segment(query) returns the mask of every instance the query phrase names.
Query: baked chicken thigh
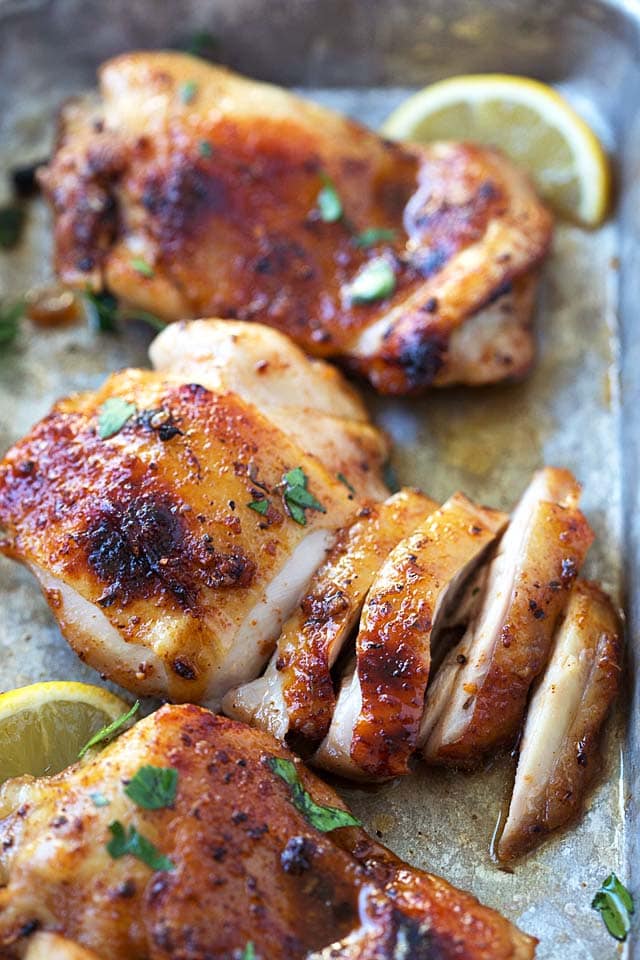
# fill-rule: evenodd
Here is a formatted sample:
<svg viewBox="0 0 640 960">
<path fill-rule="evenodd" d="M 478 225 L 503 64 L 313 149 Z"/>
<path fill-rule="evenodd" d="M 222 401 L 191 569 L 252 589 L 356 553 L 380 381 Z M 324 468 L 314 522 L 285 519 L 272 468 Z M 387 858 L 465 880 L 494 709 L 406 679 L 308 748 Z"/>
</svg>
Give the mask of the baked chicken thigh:
<svg viewBox="0 0 640 960">
<path fill-rule="evenodd" d="M 191 705 L 165 707 L 138 723 L 95 758 L 48 779 L 9 781 L 0 791 L 0 954 L 6 959 L 50 957 L 54 960 L 129 960 L 134 957 L 226 960 L 254 956 L 260 960 L 394 960 L 403 955 L 419 960 L 526 960 L 534 955 L 535 941 L 490 909 L 436 877 L 406 865 L 356 827 L 312 818 L 308 807 L 344 815 L 346 809 L 336 794 L 268 735 Z M 165 787 L 148 798 L 133 786 L 154 773 Z"/>
<path fill-rule="evenodd" d="M 99 391 L 65 399 L 8 453 L 0 467 L 0 524 L 5 528 L 4 551 L 28 565 L 38 578 L 66 637 L 83 659 L 131 691 L 217 706 L 227 690 L 258 675 L 282 628 L 340 529 L 350 522 L 365 502 L 354 484 L 384 496 L 385 487 L 378 474 L 384 442 L 364 418 L 363 410 L 337 374 L 322 363 L 309 361 L 280 334 L 251 324 L 233 356 L 242 355 L 248 340 L 262 342 L 265 364 L 281 346 L 279 382 L 283 407 L 277 407 L 279 386 L 271 379 L 271 403 L 265 403 L 259 393 L 270 374 L 254 368 L 258 406 L 251 402 L 251 376 L 246 356 L 236 361 L 245 373 L 235 369 L 230 355 L 226 380 L 210 372 L 211 389 L 176 374 L 132 370 L 113 375 Z M 307 393 L 299 392 L 300 407 L 290 407 L 295 378 L 307 379 Z M 285 430 L 284 416 L 299 417 L 298 432 Z M 232 349 L 233 325 L 218 339 Z M 314 426 L 303 440 L 300 426 L 305 416 Z M 317 420 L 311 396 L 319 383 Z"/>
<path fill-rule="evenodd" d="M 55 267 L 66 284 L 108 290 L 133 306 L 151 311 L 168 320 L 204 316 L 257 320 L 283 330 L 313 355 L 338 359 L 365 376 L 383 393 L 402 394 L 452 382 L 487 383 L 525 374 L 533 360 L 531 313 L 538 268 L 550 245 L 552 221 L 524 175 L 497 151 L 465 143 L 440 143 L 424 147 L 394 144 L 333 112 L 277 88 L 246 79 L 195 58 L 173 52 L 140 52 L 117 57 L 100 68 L 100 97 L 72 101 L 63 108 L 56 153 L 39 177 L 55 215 Z"/>
</svg>

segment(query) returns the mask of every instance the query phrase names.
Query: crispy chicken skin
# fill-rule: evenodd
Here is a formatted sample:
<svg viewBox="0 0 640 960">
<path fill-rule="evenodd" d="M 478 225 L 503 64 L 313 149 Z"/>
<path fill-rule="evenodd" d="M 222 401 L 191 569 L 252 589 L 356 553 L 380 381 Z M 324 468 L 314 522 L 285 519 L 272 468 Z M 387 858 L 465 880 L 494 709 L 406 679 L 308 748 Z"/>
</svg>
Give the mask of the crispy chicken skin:
<svg viewBox="0 0 640 960">
<path fill-rule="evenodd" d="M 299 605 L 284 626 L 275 652 L 264 676 L 228 694 L 223 701 L 223 710 L 235 718 L 256 724 L 283 740 L 288 733 L 298 733 L 310 740 L 320 741 L 328 731 L 335 704 L 335 696 L 331 668 L 357 622 L 369 587 L 391 550 L 437 507 L 436 503 L 417 491 L 405 488 L 382 503 L 365 506 L 351 526 L 342 531 L 325 562 L 317 571 Z"/>
<path fill-rule="evenodd" d="M 356 669 L 350 683 L 342 687 L 330 730 L 314 759 L 319 764 L 337 772 L 382 779 L 408 773 L 408 759 L 416 747 L 430 667 L 432 638 L 449 605 L 458 597 L 460 588 L 506 523 L 507 515 L 476 504 L 458 492 L 395 547 L 375 578 L 366 598 L 356 642 Z"/>
<path fill-rule="evenodd" d="M 594 535 L 578 506 L 581 487 L 567 470 L 546 468 L 537 473 L 518 504 L 490 568 L 481 609 L 458 645 L 448 654 L 428 693 L 420 734 L 427 762 L 466 766 L 476 765 L 489 750 L 512 744 L 521 726 L 531 685 L 545 667 L 557 623 L 567 603 L 571 589 Z"/>
<path fill-rule="evenodd" d="M 390 143 L 354 122 L 275 87 L 248 80 L 217 66 L 174 52 L 123 54 L 100 69 L 100 100 L 73 101 L 63 108 L 56 152 L 40 178 L 55 218 L 55 267 L 65 282 L 80 287 L 107 288 L 131 304 L 172 320 L 203 315 L 261 321 L 286 332 L 311 354 L 339 359 L 364 375 L 383 393 L 402 394 L 453 382 L 483 383 L 524 374 L 533 358 L 529 321 L 537 268 L 548 250 L 553 225 L 525 177 L 496 151 L 465 143 L 442 143 L 421 147 Z M 396 291 L 384 300 L 354 304 L 348 287 L 367 262 L 382 255 L 396 270 Z M 328 177 L 337 186 L 345 217 L 325 223 L 318 212 L 318 195 Z M 394 238 L 365 249 L 353 237 L 371 227 L 394 231 Z M 469 336 L 458 335 L 470 318 L 475 322 Z M 150 269 L 138 270 L 141 258 Z"/>
<path fill-rule="evenodd" d="M 599 742 L 604 721 L 618 690 L 622 668 L 623 645 L 620 620 L 609 598 L 596 584 L 578 580 L 571 593 L 564 620 L 557 632 L 548 665 L 530 702 L 519 753 L 519 759 L 510 807 L 504 830 L 497 846 L 497 854 L 501 860 L 514 859 L 541 841 L 547 834 L 570 821 L 580 812 L 586 790 L 600 769 Z"/>
<path fill-rule="evenodd" d="M 6 530 L 3 551 L 27 564 L 38 577 L 64 633 L 81 658 L 133 692 L 216 706 L 228 689 L 256 676 L 270 655 L 282 625 L 296 605 L 314 571 L 324 559 L 337 531 L 352 519 L 362 502 L 315 457 L 307 454 L 255 406 L 230 391 L 217 393 L 167 374 L 132 370 L 111 376 L 99 391 L 66 398 L 8 453 L 0 467 L 0 522 Z M 308 488 L 325 511 L 306 509 L 304 526 L 289 517 L 282 489 L 283 474 L 299 466 L 304 472 Z M 101 440 L 98 430 L 99 412 L 110 397 L 135 404 L 136 412 L 115 435 Z M 268 502 L 267 512 L 256 512 L 248 504 Z"/>
<path fill-rule="evenodd" d="M 319 833 L 294 805 L 289 787 L 267 764 L 269 756 L 293 760 L 301 782 L 318 804 L 345 808 L 335 793 L 268 735 L 191 705 L 167 706 L 137 724 L 95 758 L 47 780 L 10 781 L 0 793 L 0 802 L 13 808 L 0 823 L 0 865 L 5 885 L 0 890 L 0 949 L 7 960 L 42 957 L 48 945 L 51 958 L 114 960 L 211 957 L 223 960 L 241 955 L 250 942 L 261 960 L 337 958 L 392 960 L 408 942 L 413 960 L 524 960 L 533 956 L 535 942 L 498 915 L 436 877 L 407 866 L 356 827 Z M 122 789 L 142 765 L 175 768 L 178 778 L 176 799 L 170 808 L 144 809 L 132 801 Z M 129 853 L 113 860 L 106 848 L 115 820 L 128 832 L 133 827 L 171 861 L 173 870 L 155 870 Z M 97 793 L 110 801 L 106 807 L 94 804 Z"/>
</svg>

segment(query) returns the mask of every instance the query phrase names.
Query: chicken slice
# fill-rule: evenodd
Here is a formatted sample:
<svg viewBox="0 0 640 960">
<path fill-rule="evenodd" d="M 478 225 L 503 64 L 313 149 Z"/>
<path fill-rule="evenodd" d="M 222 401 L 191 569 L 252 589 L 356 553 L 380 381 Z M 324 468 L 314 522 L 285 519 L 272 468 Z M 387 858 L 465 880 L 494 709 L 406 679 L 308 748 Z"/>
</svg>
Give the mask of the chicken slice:
<svg viewBox="0 0 640 960">
<path fill-rule="evenodd" d="M 80 657 L 123 686 L 138 693 L 217 706 L 227 690 L 260 674 L 285 621 L 298 603 L 314 571 L 324 559 L 337 531 L 354 517 L 362 503 L 314 457 L 310 457 L 265 416 L 235 393 L 216 393 L 161 373 L 129 371 L 112 376 L 99 391 L 65 399 L 8 453 L 0 468 L 0 522 L 7 530 L 3 551 L 27 564 L 39 579 L 63 632 Z M 319 509 L 303 509 L 297 523 L 290 514 L 282 478 L 294 469 L 304 480 Z M 130 404 L 131 416 L 114 436 L 100 438 L 97 421 L 106 401 Z"/>
<path fill-rule="evenodd" d="M 475 504 L 459 492 L 432 514 L 410 535 L 396 546 L 377 575 L 367 596 L 356 643 L 357 666 L 350 680 L 341 689 L 330 730 L 313 761 L 336 772 L 382 779 L 408 773 L 408 759 L 416 746 L 429 672 L 431 639 L 450 605 L 459 595 L 460 589 L 505 524 L 505 514 Z"/>
<path fill-rule="evenodd" d="M 356 123 L 280 89 L 246 79 L 217 66 L 174 52 L 137 52 L 108 61 L 99 72 L 100 98 L 73 101 L 63 108 L 57 149 L 40 179 L 55 216 L 55 267 L 65 282 L 79 287 L 106 288 L 136 307 L 152 311 L 169 320 L 206 316 L 262 321 L 291 335 L 308 353 L 338 359 L 367 376 L 380 392 L 402 394 L 456 381 L 491 382 L 524 372 L 532 359 L 531 298 L 513 294 L 514 317 L 507 325 L 484 317 L 465 341 L 451 344 L 456 331 L 526 277 L 531 288 L 550 243 L 552 222 L 526 177 L 496 150 L 465 143 L 439 143 L 421 147 L 390 143 Z M 383 259 L 395 280 L 361 299 L 353 295 L 352 283 L 371 262 Z M 317 200 L 328 179 L 338 193 L 344 216 L 322 219 Z M 357 236 L 371 228 L 382 229 L 388 238 L 370 247 L 358 242 Z"/>
<path fill-rule="evenodd" d="M 530 686 L 544 668 L 556 626 L 594 535 L 578 507 L 580 487 L 569 471 L 549 467 L 537 472 L 516 508 L 490 569 L 481 609 L 459 644 L 449 653 L 427 693 L 426 706 L 420 730 L 420 741 L 424 744 L 423 755 L 428 762 L 470 766 L 481 760 L 487 751 L 513 742 L 523 719 Z"/>
<path fill-rule="evenodd" d="M 314 576 L 302 601 L 284 626 L 276 649 L 264 676 L 227 694 L 222 707 L 228 715 L 266 729 L 282 741 L 289 732 L 298 733 L 311 740 L 321 740 L 328 731 L 335 702 L 331 669 L 358 619 L 369 587 L 391 550 L 437 507 L 436 503 L 417 491 L 405 488 L 385 502 L 364 507 L 358 519 L 340 535 L 327 558 Z"/>
<path fill-rule="evenodd" d="M 377 960 L 397 958 L 408 935 L 415 947 L 414 959 L 437 955 L 444 960 L 500 960 L 532 957 L 535 942 L 494 912 L 438 878 L 407 866 L 355 827 L 320 833 L 297 807 L 290 788 L 272 767 L 273 759 L 291 763 L 296 778 L 317 804 L 345 810 L 340 799 L 270 736 L 192 705 L 166 706 L 134 726 L 95 758 L 46 780 L 25 780 L 20 788 L 21 804 L 0 821 L 0 864 L 5 880 L 0 890 L 0 951 L 7 960 L 43 956 L 43 947 L 68 960 L 115 960 L 207 957 L 216 960 L 243 955 L 250 942 L 260 960 L 304 960 L 310 953 L 355 960 L 372 957 L 371 944 L 378 943 Z M 177 778 L 176 795 L 169 807 L 147 808 L 124 792 L 143 768 L 172 768 Z M 143 857 L 126 852 L 116 858 L 107 846 L 117 833 L 145 838 L 166 861 L 149 865 L 149 847 Z M 339 945 L 351 936 L 360 944 L 354 948 Z M 7 785 L 16 797 L 16 784 Z"/>
<path fill-rule="evenodd" d="M 547 834 L 568 822 L 578 814 L 586 791 L 600 767 L 598 751 L 602 726 L 619 687 L 623 651 L 620 621 L 611 600 L 596 584 L 577 580 L 570 597 L 564 621 L 558 630 L 547 667 L 531 699 L 519 752 L 519 760 L 507 820 L 497 848 L 500 860 L 511 860 L 537 844 Z"/>
<path fill-rule="evenodd" d="M 150 348 L 150 355 L 154 368 L 183 377 L 186 382 L 196 381 L 214 392 L 232 391 L 257 406 L 310 456 L 314 456 L 329 470 L 344 477 L 357 491 L 359 496 L 376 500 L 384 499 L 388 492 L 381 478 L 381 470 L 388 457 L 388 445 L 384 435 L 370 424 L 364 404 L 336 369 L 321 361 L 312 361 L 285 335 L 262 324 L 211 319 L 171 324 L 155 339 Z"/>
</svg>

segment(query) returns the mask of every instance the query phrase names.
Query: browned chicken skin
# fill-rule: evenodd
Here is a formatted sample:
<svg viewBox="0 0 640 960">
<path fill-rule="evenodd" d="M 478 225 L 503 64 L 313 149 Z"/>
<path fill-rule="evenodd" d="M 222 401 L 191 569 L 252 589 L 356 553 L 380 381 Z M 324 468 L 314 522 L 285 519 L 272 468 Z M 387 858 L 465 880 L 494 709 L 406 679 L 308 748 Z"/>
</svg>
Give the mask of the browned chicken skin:
<svg viewBox="0 0 640 960">
<path fill-rule="evenodd" d="M 580 810 L 585 792 L 600 768 L 599 746 L 602 726 L 619 687 L 623 652 L 621 625 L 616 611 L 607 595 L 595 584 L 579 580 L 574 586 L 563 621 L 557 632 L 548 665 L 531 700 L 519 750 L 519 760 L 509 813 L 496 851 L 501 860 L 509 860 L 527 851 L 552 831 L 572 820 Z"/>
<path fill-rule="evenodd" d="M 100 71 L 100 102 L 74 101 L 64 108 L 56 153 L 40 178 L 55 215 L 55 266 L 66 284 L 107 288 L 129 303 L 173 320 L 191 316 L 217 316 L 261 321 L 287 332 L 311 354 L 337 358 L 368 377 L 380 392 L 402 394 L 434 384 L 492 382 L 526 373 L 533 356 L 530 316 L 537 269 L 550 243 L 551 219 L 524 176 L 496 151 L 469 144 L 441 143 L 422 148 L 389 143 L 354 122 L 275 87 L 257 83 L 180 53 L 127 53 L 105 64 Z M 356 303 L 349 293 L 352 282 L 368 262 L 381 256 L 395 272 L 395 291 L 383 299 Z M 329 176 L 342 200 L 343 218 L 325 223 L 318 212 L 318 196 Z M 353 237 L 371 228 L 393 231 L 393 237 L 367 249 Z"/>
<path fill-rule="evenodd" d="M 129 689 L 174 700 L 217 704 L 230 687 L 255 677 L 269 657 L 280 630 L 339 531 L 364 503 L 313 452 L 313 432 L 304 449 L 265 412 L 223 385 L 216 392 L 174 376 L 146 371 L 128 371 L 112 376 L 98 392 L 64 399 L 0 464 L 0 523 L 5 529 L 4 551 L 27 564 L 39 578 L 63 631 L 81 657 Z M 299 469 L 320 509 L 306 509 L 297 522 L 290 516 L 283 485 L 285 474 Z M 107 400 L 130 403 L 134 412 L 112 437 L 99 436 L 99 417 Z M 349 439 L 348 462 L 366 463 L 367 451 L 352 434 Z M 332 434 L 339 446 L 343 420 L 334 420 Z M 358 469 L 345 468 L 357 483 Z M 311 367 L 301 353 L 297 363 Z"/>
<path fill-rule="evenodd" d="M 413 960 L 522 960 L 533 956 L 535 942 L 498 915 L 438 878 L 407 866 L 357 828 L 343 827 L 326 834 L 318 831 L 293 803 L 291 789 L 269 765 L 269 757 L 292 760 L 300 782 L 318 804 L 345 809 L 339 798 L 271 737 L 192 705 L 165 707 L 138 724 L 92 760 L 47 780 L 10 781 L 0 793 L 5 818 L 0 821 L 0 866 L 5 885 L 0 890 L 0 954 L 9 960 L 21 957 L 35 930 L 45 931 L 45 944 L 35 934 L 32 960 L 49 944 L 66 960 L 129 960 L 133 957 L 229 960 L 242 955 L 250 942 L 260 960 L 327 958 L 392 960 L 406 944 Z M 176 798 L 169 808 L 145 809 L 128 797 L 123 789 L 144 765 L 173 768 L 178 776 Z M 129 853 L 113 859 L 107 849 L 116 820 L 128 834 L 133 827 L 171 861 L 155 870 Z"/>
</svg>

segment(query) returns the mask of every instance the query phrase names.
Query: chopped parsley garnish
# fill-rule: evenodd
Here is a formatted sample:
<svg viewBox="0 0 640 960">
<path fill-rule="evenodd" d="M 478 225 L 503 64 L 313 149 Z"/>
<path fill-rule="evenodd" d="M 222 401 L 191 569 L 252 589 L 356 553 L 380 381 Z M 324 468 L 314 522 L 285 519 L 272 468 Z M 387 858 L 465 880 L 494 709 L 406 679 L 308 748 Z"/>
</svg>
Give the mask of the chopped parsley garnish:
<svg viewBox="0 0 640 960">
<path fill-rule="evenodd" d="M 110 801 L 105 795 L 100 792 L 94 792 L 89 794 L 90 798 L 95 806 L 99 808 L 104 807 L 110 805 Z"/>
<path fill-rule="evenodd" d="M 148 324 L 153 329 L 160 332 L 168 326 L 168 322 L 163 320 L 150 312 L 142 310 L 137 310 L 128 318 L 134 320 L 138 320 Z"/>
<path fill-rule="evenodd" d="M 182 103 L 187 104 L 192 103 L 196 96 L 198 89 L 198 84 L 194 81 L 186 81 L 180 88 L 179 92 Z"/>
<path fill-rule="evenodd" d="M 114 332 L 117 328 L 118 302 L 111 294 L 104 292 L 94 292 L 88 289 L 83 293 L 87 317 L 91 327 L 102 332 Z"/>
<path fill-rule="evenodd" d="M 5 249 L 11 249 L 18 245 L 21 235 L 25 220 L 25 215 L 23 207 L 16 204 L 11 204 L 0 209 L 0 248 Z"/>
<path fill-rule="evenodd" d="M 311 825 L 321 832 L 329 832 L 340 827 L 351 826 L 358 826 L 362 824 L 349 812 L 338 808 L 323 806 L 316 803 L 301 782 L 294 763 L 290 760 L 278 757 L 271 756 L 266 758 L 266 763 L 270 770 L 282 779 L 289 787 L 292 803 L 303 815 Z"/>
<path fill-rule="evenodd" d="M 250 940 L 246 945 L 241 955 L 240 960 L 257 960 L 257 956 L 255 950 L 254 944 Z"/>
<path fill-rule="evenodd" d="M 633 898 L 631 894 L 618 878 L 615 873 L 611 873 L 606 879 L 592 901 L 592 907 L 600 913 L 608 931 L 614 938 L 620 941 L 625 941 L 631 927 L 631 916 L 635 911 Z"/>
<path fill-rule="evenodd" d="M 253 510 L 259 514 L 264 515 L 268 512 L 270 504 L 268 500 L 265 499 L 253 501 L 247 504 L 248 507 Z"/>
<path fill-rule="evenodd" d="M 378 257 L 367 262 L 353 280 L 347 289 L 347 294 L 352 304 L 367 304 L 384 298 L 391 295 L 395 291 L 396 282 L 394 269 L 391 263 L 383 257 Z"/>
<path fill-rule="evenodd" d="M 20 325 L 20 321 L 24 313 L 24 301 L 20 300 L 10 305 L 0 307 L 0 346 L 11 343 L 16 337 L 18 333 Z"/>
<path fill-rule="evenodd" d="M 113 821 L 109 826 L 112 837 L 106 845 L 107 852 L 115 860 L 127 854 L 134 856 L 155 871 L 171 871 L 175 869 L 173 862 L 158 850 L 152 842 L 138 832 L 135 826 L 130 826 L 128 833 L 120 821 Z"/>
<path fill-rule="evenodd" d="M 158 767 L 151 765 L 143 765 L 125 787 L 123 792 L 141 808 L 154 810 L 169 807 L 174 803 L 176 795 L 178 782 L 178 770 L 171 767 Z"/>
<path fill-rule="evenodd" d="M 119 397 L 113 397 L 107 399 L 102 405 L 99 412 L 98 423 L 98 434 L 101 439 L 107 439 L 117 434 L 137 411 L 136 405 L 128 402 Z"/>
<path fill-rule="evenodd" d="M 147 278 L 152 278 L 155 276 L 155 272 L 152 266 L 148 262 L 141 258 L 133 258 L 131 261 L 132 268 L 141 275 Z"/>
<path fill-rule="evenodd" d="M 338 472 L 336 476 L 339 481 L 345 486 L 346 486 L 350 493 L 355 495 L 356 491 L 355 489 L 342 472 Z"/>
<path fill-rule="evenodd" d="M 396 235 L 396 231 L 392 229 L 382 228 L 369 228 L 354 236 L 354 241 L 358 247 L 367 248 L 383 242 L 390 242 L 394 240 Z"/>
<path fill-rule="evenodd" d="M 324 185 L 318 194 L 317 203 L 321 218 L 324 222 L 333 223 L 342 219 L 344 212 L 342 202 L 334 183 L 327 174 L 322 173 L 321 175 Z"/>
<path fill-rule="evenodd" d="M 307 489 L 307 477 L 299 466 L 283 475 L 283 497 L 288 513 L 294 521 L 301 525 L 306 525 L 305 509 L 311 509 L 326 514 L 326 510 L 322 505 Z"/>
<path fill-rule="evenodd" d="M 213 148 L 211 144 L 207 141 L 202 140 L 199 144 L 199 155 L 205 158 L 209 158 L 213 156 Z"/>
<path fill-rule="evenodd" d="M 94 734 L 81 750 L 78 755 L 78 759 L 82 758 L 88 750 L 99 743 L 105 742 L 109 741 L 122 732 L 125 726 L 133 717 L 139 709 L 140 703 L 137 699 L 130 709 L 115 720 L 110 724 L 102 728 Z"/>
</svg>

